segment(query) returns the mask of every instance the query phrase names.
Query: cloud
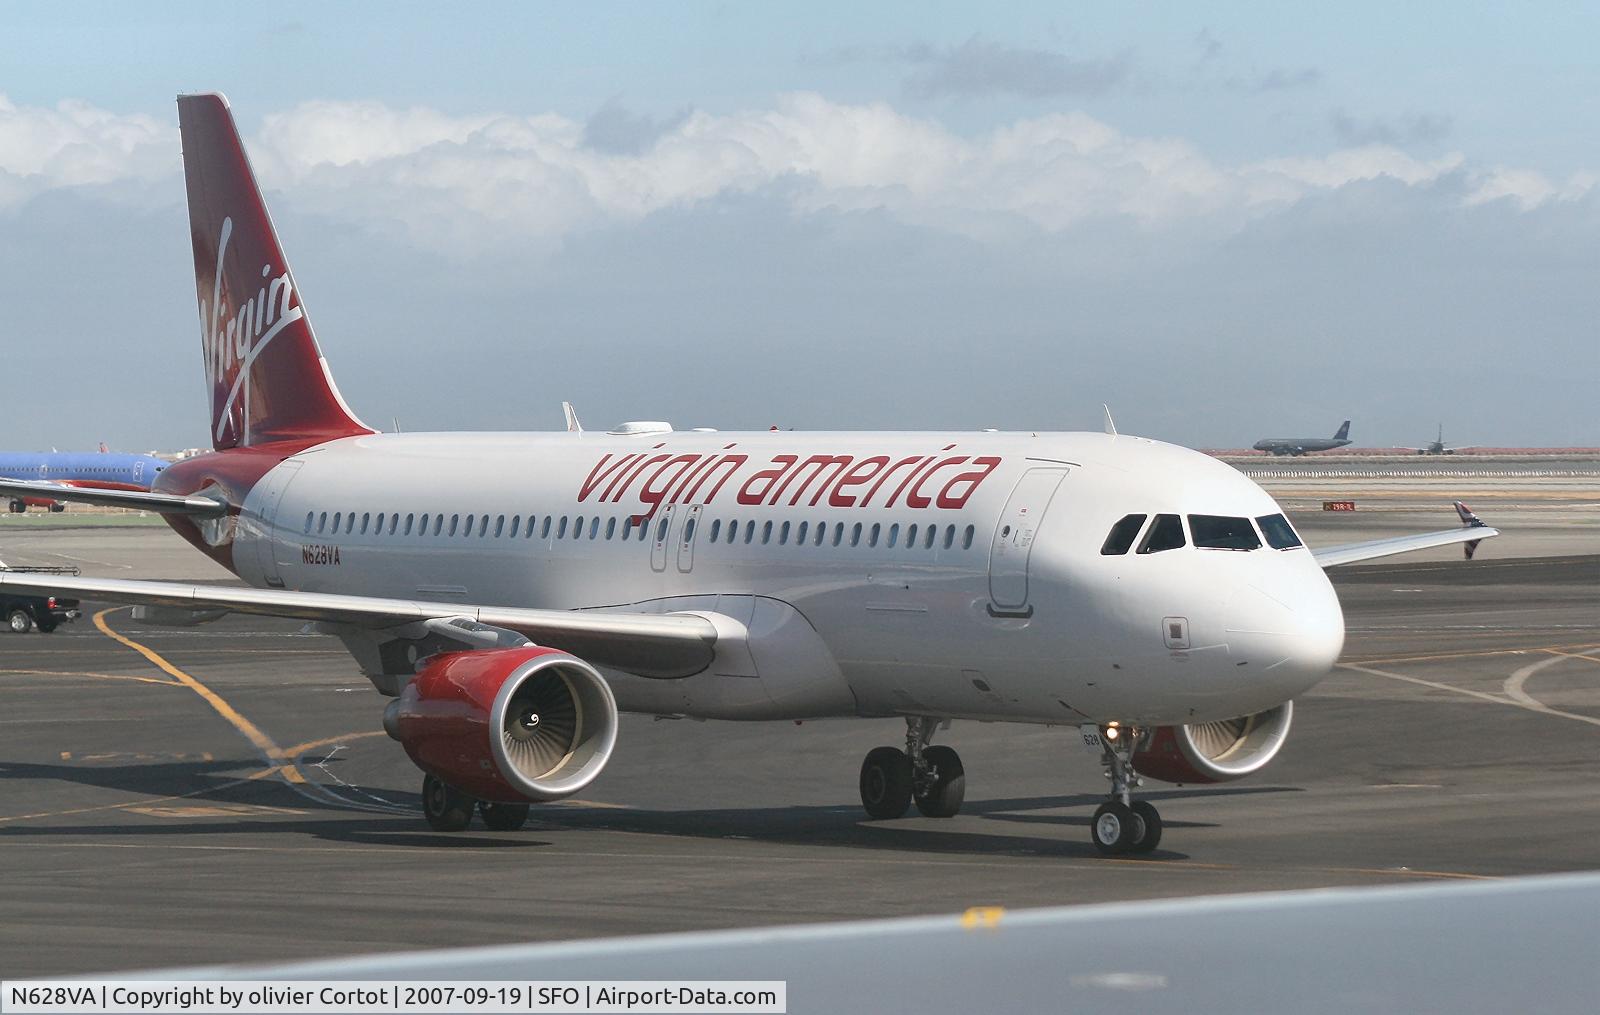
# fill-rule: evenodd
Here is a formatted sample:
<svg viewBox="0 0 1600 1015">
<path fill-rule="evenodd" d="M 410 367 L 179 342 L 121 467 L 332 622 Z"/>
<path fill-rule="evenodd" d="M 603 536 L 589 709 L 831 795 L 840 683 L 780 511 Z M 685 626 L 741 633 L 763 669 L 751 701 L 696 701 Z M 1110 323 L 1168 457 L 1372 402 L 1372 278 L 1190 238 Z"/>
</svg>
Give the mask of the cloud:
<svg viewBox="0 0 1600 1015">
<path fill-rule="evenodd" d="M 1131 57 L 1127 52 L 1105 59 L 1076 59 L 1054 51 L 1008 46 L 974 35 L 959 46 L 939 48 L 922 45 L 907 48 L 900 53 L 903 60 L 921 67 L 904 84 L 908 94 L 921 99 L 1009 94 L 1038 98 L 1072 95 L 1101 95 L 1126 79 L 1131 68 Z"/>
<path fill-rule="evenodd" d="M 75 100 L 65 100 L 52 107 L 20 107 L 0 93 L 0 210 L 10 209 L 33 196 L 51 189 L 154 179 L 170 174 L 177 166 L 173 128 L 145 115 L 118 115 Z"/>
<path fill-rule="evenodd" d="M 1249 78 L 1238 78 L 1230 79 L 1232 83 L 1247 90 L 1259 93 L 1285 91 L 1309 87 L 1318 84 L 1322 79 L 1322 72 L 1316 68 L 1307 67 L 1295 69 L 1273 68 Z"/>
<path fill-rule="evenodd" d="M 1451 116 L 1442 114 L 1426 113 L 1408 114 L 1391 119 L 1373 118 L 1360 120 L 1341 110 L 1335 110 L 1328 118 L 1335 134 L 1342 143 L 1349 145 L 1404 145 L 1440 141 L 1449 135 L 1453 125 Z"/>
<path fill-rule="evenodd" d="M 684 109 L 670 117 L 658 120 L 647 115 L 630 112 L 614 98 L 609 100 L 587 120 L 584 126 L 583 141 L 586 146 L 597 151 L 614 155 L 641 155 L 665 134 L 682 124 L 692 114 L 692 109 Z"/>
<path fill-rule="evenodd" d="M 1320 155 L 1225 163 L 1182 138 L 1135 136 L 1078 111 L 1020 119 L 976 136 L 960 135 L 935 120 L 907 115 L 885 103 L 839 103 L 810 92 L 784 95 L 769 106 L 720 115 L 690 109 L 661 121 L 609 102 L 585 123 L 557 115 L 454 114 L 361 101 L 314 101 L 269 114 L 248 144 L 260 178 L 305 211 L 356 225 L 370 234 L 467 256 L 512 247 L 555 251 L 574 237 L 739 195 L 763 194 L 799 217 L 830 212 L 885 214 L 904 224 L 986 242 L 1032 232 L 1056 233 L 1101 220 L 1121 220 L 1144 230 L 1201 228 L 1233 232 L 1266 214 L 1353 184 L 1387 179 L 1411 188 L 1443 188 L 1464 206 L 1509 198 L 1524 208 L 1581 197 L 1596 185 L 1592 175 L 1556 180 L 1528 167 L 1475 165 L 1455 152 L 1424 161 L 1382 140 L 1367 140 Z M 0 211 L 47 189 L 131 181 L 148 186 L 177 172 L 176 131 L 141 116 L 120 116 L 71 102 L 50 110 L 0 104 Z M 1408 138 L 1439 132 L 1438 117 L 1410 117 Z M 1369 123 L 1350 134 L 1361 139 L 1375 130 Z"/>
<path fill-rule="evenodd" d="M 696 110 L 633 153 L 596 150 L 581 119 L 465 114 L 364 103 L 312 103 L 276 112 L 248 139 L 324 348 L 347 396 L 362 416 L 422 428 L 559 428 L 559 400 L 574 399 L 592 427 L 641 417 L 720 427 L 1098 427 L 1100 402 L 1109 401 L 1123 430 L 1204 446 L 1241 446 L 1261 435 L 1262 421 L 1357 417 L 1364 441 L 1410 442 L 1459 405 L 1494 405 L 1497 430 L 1478 439 L 1533 445 L 1600 444 L 1590 390 L 1600 292 L 1592 282 L 1600 199 L 1594 175 L 1559 178 L 1522 166 L 1486 166 L 1458 153 L 1423 159 L 1383 144 L 1290 158 L 1223 160 L 1185 139 L 1137 135 L 1078 112 L 1016 120 L 983 134 L 963 134 L 884 104 L 840 103 L 806 93 L 724 116 Z M 162 124 L 115 176 L 5 171 L 31 181 L 27 199 L 0 209 L 0 299 L 15 346 L 12 445 L 183 447 L 201 442 L 205 419 L 176 127 Z M 111 153 L 150 125 L 92 110 L 84 136 Z M 63 348 L 82 352 L 72 386 L 33 383 L 58 368 Z M 122 187 L 146 188 L 163 202 L 128 201 Z M 55 108 L 17 111 L 31 121 L 54 122 Z"/>
</svg>

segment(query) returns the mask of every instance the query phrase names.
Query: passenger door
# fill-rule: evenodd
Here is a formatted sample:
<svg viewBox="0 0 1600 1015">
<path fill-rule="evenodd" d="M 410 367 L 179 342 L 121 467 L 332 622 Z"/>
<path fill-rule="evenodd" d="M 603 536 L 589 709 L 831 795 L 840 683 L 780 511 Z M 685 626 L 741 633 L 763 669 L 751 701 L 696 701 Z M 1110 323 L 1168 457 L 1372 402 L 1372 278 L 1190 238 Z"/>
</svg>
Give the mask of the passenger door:
<svg viewBox="0 0 1600 1015">
<path fill-rule="evenodd" d="M 997 525 L 992 542 L 989 572 L 992 613 L 1027 616 L 1032 612 L 1028 602 L 1028 564 L 1037 530 L 1068 469 L 1058 467 L 1032 468 L 1023 475 L 1012 492 Z"/>
</svg>

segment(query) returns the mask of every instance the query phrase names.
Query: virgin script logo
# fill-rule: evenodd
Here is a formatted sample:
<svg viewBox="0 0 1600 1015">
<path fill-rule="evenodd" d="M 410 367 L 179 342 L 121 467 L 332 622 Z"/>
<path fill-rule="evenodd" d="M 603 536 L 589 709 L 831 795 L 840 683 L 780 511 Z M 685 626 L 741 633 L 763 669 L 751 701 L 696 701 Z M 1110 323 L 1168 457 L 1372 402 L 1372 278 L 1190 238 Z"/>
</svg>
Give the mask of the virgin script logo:
<svg viewBox="0 0 1600 1015">
<path fill-rule="evenodd" d="M 215 442 L 222 443 L 225 434 L 231 434 L 238 443 L 249 444 L 248 404 L 250 375 L 255 361 L 283 329 L 305 316 L 297 301 L 287 267 L 274 278 L 272 264 L 262 264 L 260 291 L 235 309 L 231 302 L 234 294 L 224 294 L 223 280 L 226 250 L 234 228 L 231 217 L 223 220 L 215 260 L 215 276 L 211 301 L 199 300 L 206 378 L 212 394 L 212 418 Z"/>
</svg>

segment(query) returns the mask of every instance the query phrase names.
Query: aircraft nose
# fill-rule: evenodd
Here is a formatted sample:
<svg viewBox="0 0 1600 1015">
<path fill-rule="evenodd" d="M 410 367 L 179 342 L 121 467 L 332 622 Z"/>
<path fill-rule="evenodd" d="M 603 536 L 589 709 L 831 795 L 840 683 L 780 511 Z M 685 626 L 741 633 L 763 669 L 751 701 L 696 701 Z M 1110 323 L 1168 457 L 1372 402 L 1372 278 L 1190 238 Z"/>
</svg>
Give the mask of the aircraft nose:
<svg viewBox="0 0 1600 1015">
<path fill-rule="evenodd" d="M 1256 678 L 1269 681 L 1288 699 L 1308 689 L 1329 673 L 1342 651 L 1345 630 L 1342 612 L 1336 594 L 1321 569 L 1312 565 L 1310 570 L 1297 568 L 1285 574 L 1244 582 L 1230 602 L 1226 631 L 1230 655 L 1237 664 L 1247 664 Z"/>
</svg>

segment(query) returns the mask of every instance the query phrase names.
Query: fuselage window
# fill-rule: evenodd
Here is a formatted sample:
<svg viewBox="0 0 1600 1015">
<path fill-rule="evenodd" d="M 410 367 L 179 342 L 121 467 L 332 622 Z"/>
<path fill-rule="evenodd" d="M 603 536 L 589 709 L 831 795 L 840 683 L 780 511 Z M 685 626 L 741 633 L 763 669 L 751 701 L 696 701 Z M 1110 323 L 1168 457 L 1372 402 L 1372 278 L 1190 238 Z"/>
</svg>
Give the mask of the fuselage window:
<svg viewBox="0 0 1600 1015">
<path fill-rule="evenodd" d="M 448 535 L 454 537 L 457 533 L 459 528 L 460 518 L 459 514 L 452 514 L 449 524 Z"/>
<path fill-rule="evenodd" d="M 1285 517 L 1281 514 L 1260 516 L 1256 519 L 1269 546 L 1275 549 L 1287 549 L 1303 546 L 1302 542 Z"/>
<path fill-rule="evenodd" d="M 465 518 L 465 522 L 462 533 L 464 537 L 470 537 L 473 533 L 474 524 L 475 518 L 474 514 L 469 513 Z M 452 528 L 452 536 L 454 533 L 454 525 Z"/>
<path fill-rule="evenodd" d="M 414 517 L 414 513 L 408 513 L 406 516 L 404 530 L 404 535 L 409 536 L 413 532 L 415 518 Z"/>
<path fill-rule="evenodd" d="M 616 535 L 617 521 L 614 516 L 607 520 L 606 533 L 605 537 L 608 541 L 613 539 Z"/>
<path fill-rule="evenodd" d="M 924 544 L 924 549 L 932 549 L 937 535 L 937 526 L 933 525 L 929 525 L 925 531 Z"/>
<path fill-rule="evenodd" d="M 713 521 L 709 538 L 709 542 L 714 544 L 718 541 L 722 523 L 719 518 Z"/>
<path fill-rule="evenodd" d="M 315 512 L 308 511 L 307 517 L 305 522 L 304 533 L 308 534 L 310 533 L 314 522 Z"/>
<path fill-rule="evenodd" d="M 763 545 L 769 544 L 772 536 L 773 528 L 773 524 L 770 520 L 765 522 L 763 527 L 761 541 Z"/>
<path fill-rule="evenodd" d="M 1102 555 L 1122 555 L 1128 553 L 1149 515 L 1141 514 L 1127 514 L 1114 524 L 1100 551 Z"/>
<path fill-rule="evenodd" d="M 966 550 L 971 548 L 975 534 L 975 526 L 969 525 L 964 529 L 962 541 L 962 549 Z"/>
<path fill-rule="evenodd" d="M 809 522 L 803 521 L 799 525 L 796 534 L 796 545 L 804 545 L 807 539 Z"/>
<path fill-rule="evenodd" d="M 887 548 L 893 548 L 896 546 L 900 527 L 898 523 L 892 523 L 889 528 L 888 533 Z"/>
<path fill-rule="evenodd" d="M 914 523 L 908 527 L 906 541 L 906 545 L 907 549 L 915 549 L 918 535 L 918 525 Z"/>
<path fill-rule="evenodd" d="M 320 534 L 326 531 L 328 518 L 326 511 L 319 513 L 317 525 L 317 532 Z"/>
<path fill-rule="evenodd" d="M 658 524 L 655 540 L 658 543 L 665 543 L 669 522 L 669 518 L 663 517 Z"/>
<path fill-rule="evenodd" d="M 1191 514 L 1188 518 L 1190 530 L 1194 544 L 1198 548 L 1248 551 L 1260 548 L 1261 542 L 1248 518 Z"/>
<path fill-rule="evenodd" d="M 785 545 L 788 541 L 791 525 L 790 521 L 783 522 L 780 530 L 779 541 L 779 545 Z"/>
<path fill-rule="evenodd" d="M 626 516 L 623 521 L 622 536 L 622 540 L 625 541 L 631 538 L 633 530 L 633 521 L 632 516 Z"/>
<path fill-rule="evenodd" d="M 444 517 L 441 513 L 434 516 L 432 531 L 432 535 L 436 537 L 441 536 L 443 529 Z"/>
<path fill-rule="evenodd" d="M 552 523 L 552 516 L 545 516 L 542 523 L 541 535 L 540 539 L 548 539 L 550 535 Z"/>
<path fill-rule="evenodd" d="M 947 550 L 952 549 L 955 539 L 955 529 L 954 525 L 947 525 L 945 529 L 943 548 Z"/>
<path fill-rule="evenodd" d="M 850 545 L 852 548 L 860 545 L 863 529 L 862 523 L 858 522 L 853 525 L 851 532 Z"/>
<path fill-rule="evenodd" d="M 566 534 L 569 522 L 568 516 L 561 516 L 558 526 L 556 536 L 557 539 L 564 538 Z"/>
<path fill-rule="evenodd" d="M 506 518 L 504 515 L 497 516 L 494 532 L 495 537 L 499 538 L 503 535 Z"/>
<path fill-rule="evenodd" d="M 838 547 L 842 544 L 844 532 L 844 523 L 838 522 L 835 524 L 832 542 L 833 547 Z"/>
<path fill-rule="evenodd" d="M 389 535 L 393 535 L 397 532 L 399 524 L 399 516 L 398 512 L 390 513 L 388 532 Z"/>
<path fill-rule="evenodd" d="M 755 526 L 754 520 L 748 520 L 745 524 L 744 539 L 744 543 L 748 545 L 752 543 L 754 538 Z"/>
<path fill-rule="evenodd" d="M 874 523 L 871 528 L 868 539 L 868 546 L 873 548 L 877 546 L 881 529 L 881 523 Z"/>
<path fill-rule="evenodd" d="M 591 540 L 596 539 L 599 533 L 600 520 L 597 516 L 591 519 L 589 528 L 588 537 Z"/>
<path fill-rule="evenodd" d="M 735 519 L 728 523 L 726 540 L 729 545 L 736 541 L 739 528 L 739 522 Z"/>
<path fill-rule="evenodd" d="M 814 545 L 819 547 L 823 545 L 826 536 L 827 524 L 824 522 L 818 522 L 815 527 L 814 534 Z"/>
<path fill-rule="evenodd" d="M 692 541 L 695 529 L 695 520 L 691 518 L 685 521 L 682 537 L 683 544 L 687 545 Z"/>
<path fill-rule="evenodd" d="M 577 539 L 582 538 L 584 523 L 584 516 L 577 516 L 572 528 L 572 538 Z"/>
<path fill-rule="evenodd" d="M 423 513 L 420 522 L 419 535 L 425 538 L 428 534 L 430 517 L 428 513 Z"/>
<path fill-rule="evenodd" d="M 508 538 L 517 538 L 519 534 L 520 524 L 520 515 L 512 515 L 511 526 L 508 534 Z"/>
<path fill-rule="evenodd" d="M 354 512 L 351 512 L 346 515 L 345 524 L 345 531 L 347 535 L 353 532 L 355 521 L 355 516 Z"/>
<path fill-rule="evenodd" d="M 339 533 L 343 516 L 341 512 L 335 511 L 331 531 L 335 534 Z"/>
<path fill-rule="evenodd" d="M 649 525 L 647 521 L 640 523 L 638 527 L 638 540 L 642 542 L 646 540 L 647 535 L 649 531 Z"/>
<path fill-rule="evenodd" d="M 385 517 L 385 513 L 379 512 L 376 517 L 373 532 L 377 535 L 382 535 L 384 526 Z"/>
<path fill-rule="evenodd" d="M 478 535 L 481 539 L 487 535 L 489 524 L 489 516 L 486 514 L 480 518 L 478 525 Z"/>
<path fill-rule="evenodd" d="M 1158 514 L 1139 546 L 1137 552 L 1143 554 L 1158 552 L 1180 548 L 1186 545 L 1184 533 L 1180 517 L 1174 514 Z"/>
</svg>

